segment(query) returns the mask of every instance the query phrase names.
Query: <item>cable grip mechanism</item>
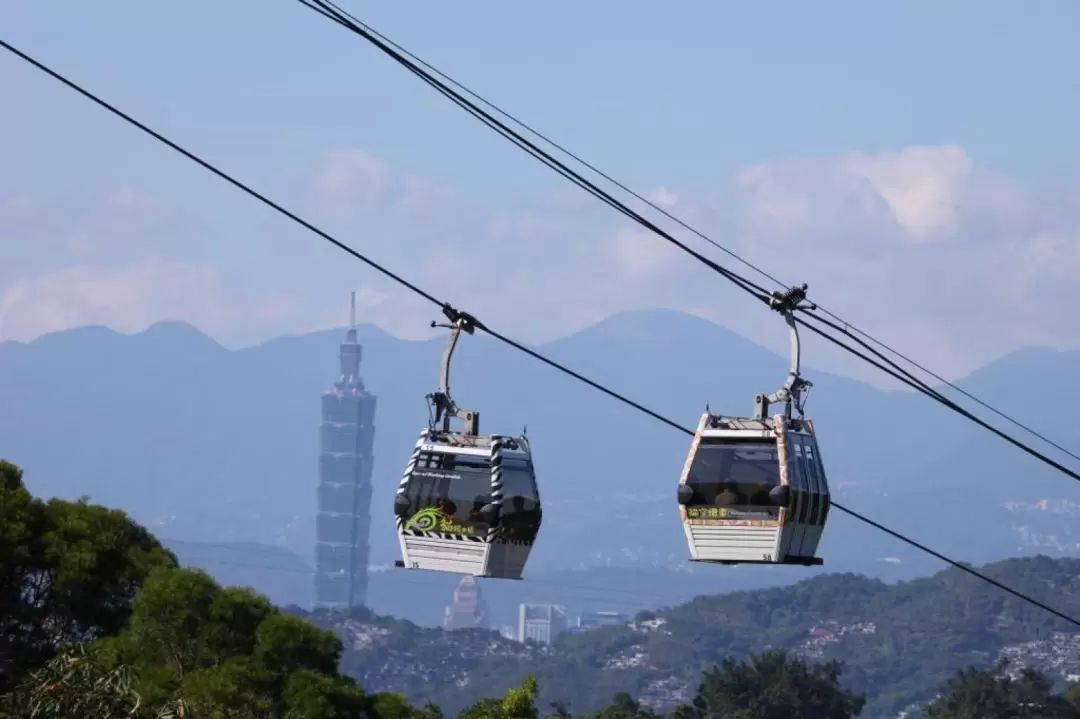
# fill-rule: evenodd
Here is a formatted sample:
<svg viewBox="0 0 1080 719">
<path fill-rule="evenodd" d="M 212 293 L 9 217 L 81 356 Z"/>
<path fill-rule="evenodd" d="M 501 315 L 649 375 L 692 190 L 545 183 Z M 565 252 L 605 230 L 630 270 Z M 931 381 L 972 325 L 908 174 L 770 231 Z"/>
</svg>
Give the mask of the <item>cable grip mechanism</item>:
<svg viewBox="0 0 1080 719">
<path fill-rule="evenodd" d="M 793 404 L 800 417 L 804 414 L 805 400 L 812 386 L 811 382 L 801 377 L 801 347 L 797 324 L 794 317 L 795 312 L 801 310 L 816 309 L 816 305 L 806 299 L 808 284 L 804 283 L 800 286 L 793 286 L 784 292 L 776 291 L 772 292 L 768 302 L 770 308 L 784 316 L 785 321 L 789 329 L 790 343 L 790 362 L 788 375 L 782 386 L 775 392 L 769 395 L 759 394 L 755 396 L 755 419 L 766 419 L 771 404 L 785 403 L 784 417 L 790 418 Z"/>
<path fill-rule="evenodd" d="M 450 433 L 450 421 L 452 417 L 462 420 L 466 426 L 466 435 L 475 436 L 479 434 L 479 411 L 460 409 L 453 400 L 450 393 L 450 369 L 452 357 L 462 331 L 472 335 L 480 323 L 469 313 L 457 310 L 445 302 L 441 308 L 450 323 L 440 323 L 433 320 L 430 324 L 432 328 L 437 327 L 446 328 L 451 330 L 442 358 L 440 370 L 439 390 L 426 396 L 433 409 L 430 427 L 433 431 L 438 429 L 439 422 L 443 432 Z"/>
</svg>

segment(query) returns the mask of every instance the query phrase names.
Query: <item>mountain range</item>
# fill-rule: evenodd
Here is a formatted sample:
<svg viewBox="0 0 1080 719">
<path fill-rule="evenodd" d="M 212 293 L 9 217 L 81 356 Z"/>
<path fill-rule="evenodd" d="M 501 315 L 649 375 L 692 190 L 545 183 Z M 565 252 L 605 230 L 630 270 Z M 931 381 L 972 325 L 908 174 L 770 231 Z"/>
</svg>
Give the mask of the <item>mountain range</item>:
<svg viewBox="0 0 1080 719">
<path fill-rule="evenodd" d="M 0 343 L 0 454 L 24 467 L 30 489 L 40 496 L 80 497 L 127 510 L 194 565 L 216 565 L 215 574 L 243 571 L 247 581 L 285 603 L 304 604 L 313 538 L 320 396 L 337 376 L 337 347 L 344 329 L 281 338 L 231 352 L 186 323 L 164 322 L 130 336 L 94 326 L 50 334 L 29 343 Z M 542 533 L 526 576 L 571 584 L 573 575 L 595 568 L 641 569 L 686 581 L 682 600 L 700 591 L 778 585 L 824 571 L 852 571 L 893 579 L 929 574 L 939 563 L 836 511 L 821 547 L 825 568 L 689 568 L 673 492 L 689 443 L 689 438 L 488 337 L 464 337 L 455 356 L 451 386 L 459 406 L 481 410 L 482 431 L 515 432 L 526 426 L 532 440 L 545 512 Z M 803 373 L 815 383 L 806 412 L 816 421 L 835 500 L 958 559 L 979 563 L 1026 553 L 1077 554 L 1080 536 L 1074 528 L 1080 495 L 1062 475 L 914 392 L 883 390 L 809 367 Z M 754 394 L 775 389 L 784 378 L 788 360 L 708 321 L 666 309 L 622 313 L 537 350 L 692 429 L 706 404 L 727 415 L 749 412 Z M 428 417 L 422 397 L 435 388 L 444 338 L 404 342 L 370 326 L 360 326 L 364 381 L 378 398 L 372 527 L 373 597 L 385 586 L 390 607 L 422 583 L 444 605 L 455 578 L 382 571 L 398 556 L 388 503 L 412 444 Z M 993 362 L 956 384 L 1080 452 L 1080 421 L 1072 409 L 1080 398 L 1080 353 L 1030 347 Z M 430 601 L 411 616 L 429 623 L 437 606 Z M 975 408 L 1011 433 L 1024 434 L 983 409 Z"/>
</svg>

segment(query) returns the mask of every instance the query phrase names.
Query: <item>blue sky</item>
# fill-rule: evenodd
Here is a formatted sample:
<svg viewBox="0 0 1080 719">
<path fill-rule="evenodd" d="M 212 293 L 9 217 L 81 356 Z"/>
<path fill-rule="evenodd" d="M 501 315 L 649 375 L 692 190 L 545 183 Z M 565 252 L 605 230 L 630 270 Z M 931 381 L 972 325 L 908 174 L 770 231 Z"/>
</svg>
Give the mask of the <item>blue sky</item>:
<svg viewBox="0 0 1080 719">
<path fill-rule="evenodd" d="M 838 313 L 953 376 L 1022 345 L 1078 346 L 1080 327 L 1065 304 L 1080 274 L 1080 137 L 1074 128 L 1080 104 L 1080 48 L 1073 42 L 1080 15 L 1076 2 L 668 3 L 603 1 L 534 3 L 344 2 L 375 27 L 632 186 L 671 203 L 671 210 L 784 279 L 810 282 L 812 295 Z M 362 41 L 290 0 L 59 3 L 13 0 L 0 6 L 0 36 L 456 304 L 528 340 L 547 340 L 624 308 L 666 306 L 696 312 L 777 349 L 785 345 L 775 318 L 718 284 L 716 277 L 637 230 L 484 128 Z M 6 111 L 0 114 L 0 338 L 30 339 L 40 333 L 93 322 L 132 332 L 157 319 L 186 319 L 230 346 L 341 324 L 348 290 L 360 288 L 363 318 L 403 336 L 422 336 L 432 310 L 6 53 L 0 59 Z"/>
</svg>

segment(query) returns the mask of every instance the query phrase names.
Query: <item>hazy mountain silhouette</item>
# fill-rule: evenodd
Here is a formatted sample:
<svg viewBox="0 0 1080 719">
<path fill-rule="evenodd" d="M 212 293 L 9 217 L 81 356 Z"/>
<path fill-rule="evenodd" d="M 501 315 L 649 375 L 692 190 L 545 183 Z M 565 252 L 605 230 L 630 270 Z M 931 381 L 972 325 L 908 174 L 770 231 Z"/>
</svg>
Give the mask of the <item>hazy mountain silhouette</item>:
<svg viewBox="0 0 1080 719">
<path fill-rule="evenodd" d="M 0 343 L 0 454 L 24 466 L 33 492 L 70 498 L 87 494 L 102 504 L 122 507 L 162 536 L 189 542 L 255 542 L 289 548 L 306 561 L 312 543 L 320 396 L 336 377 L 339 330 L 276 339 L 255 347 L 230 352 L 189 325 L 169 321 L 130 336 L 95 326 L 51 334 L 30 343 Z M 481 410 L 481 429 L 511 433 L 526 425 L 535 447 L 546 522 L 533 570 L 553 571 L 602 565 L 686 567 L 686 547 L 675 517 L 674 488 L 689 438 L 488 337 L 464 337 L 455 358 L 452 389 L 459 406 Z M 1024 536 L 1067 533 L 1067 514 L 1005 507 L 1006 501 L 1072 497 L 1080 489 L 1003 442 L 912 392 L 885 392 L 857 381 L 813 370 L 812 360 L 804 373 L 815 382 L 807 409 L 818 425 L 836 497 L 886 523 L 937 543 L 965 560 L 984 561 L 1026 551 Z M 786 374 L 787 360 L 719 326 L 675 311 L 649 310 L 623 313 L 541 348 L 544 353 L 692 429 L 706 403 L 727 415 L 749 412 L 755 392 L 775 390 Z M 362 325 L 363 379 L 378 397 L 372 562 L 385 565 L 397 555 L 389 509 L 390 495 L 418 432 L 428 419 L 422 396 L 435 388 L 443 337 L 421 342 L 401 341 L 373 327 Z M 960 384 L 1058 439 L 1080 445 L 1072 409 L 1080 395 L 1080 354 L 1028 348 L 991 363 Z M 938 568 L 889 539 L 836 513 L 823 547 L 828 571 L 896 572 L 883 558 L 899 557 L 910 574 Z M 736 570 L 770 583 L 781 576 L 774 568 Z"/>
</svg>

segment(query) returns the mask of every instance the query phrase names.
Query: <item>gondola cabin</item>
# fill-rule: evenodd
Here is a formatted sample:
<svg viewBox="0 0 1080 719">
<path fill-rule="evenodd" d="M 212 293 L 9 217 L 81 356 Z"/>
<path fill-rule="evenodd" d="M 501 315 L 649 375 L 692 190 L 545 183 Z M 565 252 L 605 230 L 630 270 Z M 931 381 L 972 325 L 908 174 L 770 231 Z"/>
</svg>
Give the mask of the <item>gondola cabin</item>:
<svg viewBox="0 0 1080 719">
<path fill-rule="evenodd" d="M 529 441 L 524 437 L 481 436 L 425 430 L 416 445 L 395 497 L 395 513 L 402 557 L 398 566 L 488 577 L 520 579 L 540 527 L 541 509 Z"/>
<path fill-rule="evenodd" d="M 823 563 L 815 554 L 830 510 L 829 489 L 812 422 L 778 415 L 771 419 L 722 418 L 706 412 L 699 423 L 678 487 L 679 511 L 692 557 L 694 561 L 725 563 L 761 563 L 815 565 Z"/>
</svg>

